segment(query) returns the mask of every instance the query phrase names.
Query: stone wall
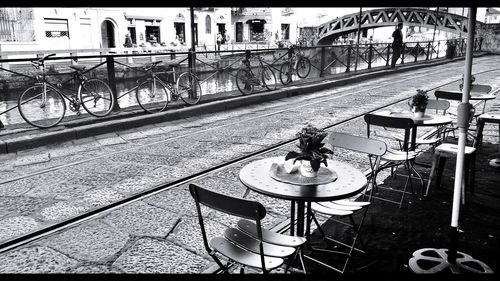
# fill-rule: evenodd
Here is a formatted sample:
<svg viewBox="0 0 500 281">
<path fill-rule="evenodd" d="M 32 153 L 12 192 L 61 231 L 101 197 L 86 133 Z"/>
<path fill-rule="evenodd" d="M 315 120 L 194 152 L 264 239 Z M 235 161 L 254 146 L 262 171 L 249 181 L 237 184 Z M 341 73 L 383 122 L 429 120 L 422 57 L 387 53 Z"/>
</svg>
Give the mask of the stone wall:
<svg viewBox="0 0 500 281">
<path fill-rule="evenodd" d="M 477 35 L 483 37 L 482 48 L 480 48 L 484 51 L 487 51 L 496 54 L 500 54 L 500 24 L 487 24 L 481 29 L 477 29 Z"/>
</svg>

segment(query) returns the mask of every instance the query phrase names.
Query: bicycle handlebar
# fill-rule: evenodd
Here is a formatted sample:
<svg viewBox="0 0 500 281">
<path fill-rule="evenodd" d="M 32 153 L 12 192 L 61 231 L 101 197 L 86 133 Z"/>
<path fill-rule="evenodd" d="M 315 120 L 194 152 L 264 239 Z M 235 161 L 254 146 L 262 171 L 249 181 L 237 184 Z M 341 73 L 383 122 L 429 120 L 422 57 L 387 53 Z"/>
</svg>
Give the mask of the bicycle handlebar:
<svg viewBox="0 0 500 281">
<path fill-rule="evenodd" d="M 147 71 L 151 70 L 153 68 L 159 64 L 163 62 L 161 61 L 155 61 L 157 62 L 152 62 L 148 65 L 144 67 L 144 70 Z"/>
<path fill-rule="evenodd" d="M 32 60 L 31 62 L 34 67 L 38 69 L 39 67 L 44 65 L 44 61 L 48 58 L 56 55 L 56 53 L 51 53 L 53 54 L 50 54 L 41 58 L 35 59 L 37 60 Z"/>
</svg>

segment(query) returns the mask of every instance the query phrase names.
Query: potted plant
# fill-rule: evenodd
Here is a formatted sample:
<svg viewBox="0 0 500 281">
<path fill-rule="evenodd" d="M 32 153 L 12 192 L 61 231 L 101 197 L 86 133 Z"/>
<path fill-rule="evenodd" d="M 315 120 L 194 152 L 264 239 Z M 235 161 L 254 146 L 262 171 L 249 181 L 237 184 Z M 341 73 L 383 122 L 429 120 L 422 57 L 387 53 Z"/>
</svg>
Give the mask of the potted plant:
<svg viewBox="0 0 500 281">
<path fill-rule="evenodd" d="M 417 89 L 417 94 L 414 95 L 411 99 L 410 105 L 411 107 L 415 117 L 419 117 L 419 118 L 423 117 L 425 112 L 428 101 L 428 97 L 427 92 L 419 89 Z"/>
<path fill-rule="evenodd" d="M 300 149 L 300 152 L 292 151 L 287 154 L 284 161 L 294 159 L 293 164 L 299 159 L 301 162 L 300 171 L 302 176 L 315 178 L 322 162 L 327 167 L 327 158 L 328 154 L 333 154 L 333 151 L 325 147 L 323 141 L 327 134 L 324 130 L 316 128 L 311 125 L 308 125 L 300 130 L 297 134 L 299 138 L 299 145 L 296 146 Z"/>
</svg>

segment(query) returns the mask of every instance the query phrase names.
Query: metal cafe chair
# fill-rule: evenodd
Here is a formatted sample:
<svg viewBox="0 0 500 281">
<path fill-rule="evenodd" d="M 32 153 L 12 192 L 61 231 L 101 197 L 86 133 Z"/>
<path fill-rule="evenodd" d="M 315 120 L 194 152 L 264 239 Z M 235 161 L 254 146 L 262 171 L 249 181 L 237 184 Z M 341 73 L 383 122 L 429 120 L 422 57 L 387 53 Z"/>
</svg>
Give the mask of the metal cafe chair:
<svg viewBox="0 0 500 281">
<path fill-rule="evenodd" d="M 443 141 L 445 137 L 445 133 L 447 130 L 447 125 L 443 125 L 438 127 L 435 133 L 436 137 L 428 137 L 425 135 L 417 138 L 415 142 L 416 146 L 425 145 L 430 145 L 432 149 L 432 153 L 434 153 L 434 148 L 438 145 Z M 438 100 L 432 99 L 434 100 L 429 100 L 426 107 L 427 111 L 433 110 L 433 112 L 437 114 L 441 114 L 445 115 L 450 106 L 450 102 L 446 100 Z M 400 148 L 402 149 L 402 145 L 404 141 L 404 136 L 401 134 L 396 134 L 392 136 L 397 140 L 398 140 L 400 144 Z"/>
<path fill-rule="evenodd" d="M 410 135 L 415 123 L 411 118 L 407 118 L 390 116 L 385 116 L 374 114 L 365 114 L 364 118 L 367 125 L 367 137 L 370 138 L 372 125 L 373 126 L 383 127 L 385 129 L 389 128 L 404 131 L 403 138 L 403 149 L 399 150 L 388 147 L 386 153 L 380 157 L 385 162 L 381 165 L 376 173 L 381 170 L 386 168 L 390 168 L 392 169 L 403 164 L 408 174 L 403 190 L 391 188 L 389 190 L 403 193 L 399 202 L 385 198 L 377 197 L 373 197 L 383 200 L 399 204 L 400 209 L 402 207 L 408 184 L 410 185 L 412 197 L 414 194 L 412 180 L 413 171 L 416 174 L 420 181 L 423 189 L 424 185 L 422 177 L 414 167 L 414 160 L 418 154 L 414 151 L 410 151 Z M 379 188 L 376 184 L 375 189 Z"/>
<path fill-rule="evenodd" d="M 195 201 L 205 248 L 223 272 L 228 273 L 232 266 L 240 267 L 240 273 L 244 273 L 244 268 L 260 269 L 265 274 L 282 266 L 287 258 L 285 274 L 288 270 L 290 265 L 298 257 L 305 273 L 307 273 L 303 261 L 301 247 L 307 240 L 302 237 L 292 236 L 276 233 L 261 227 L 261 220 L 266 216 L 266 209 L 260 202 L 228 196 L 211 191 L 194 184 L 189 184 L 189 190 Z M 213 237 L 209 242 L 200 205 L 240 218 L 236 228 L 232 227 L 225 229 L 223 236 Z M 218 255 L 224 256 L 227 260 L 224 264 Z"/>
<path fill-rule="evenodd" d="M 372 139 L 335 132 L 329 133 L 328 143 L 334 148 L 341 148 L 362 153 L 369 156 L 371 170 L 369 183 L 364 191 L 364 195 L 369 191 L 369 196 L 367 201 L 363 199 L 362 201 L 355 201 L 356 198 L 324 202 L 312 202 L 311 207 L 313 212 L 311 216 L 324 240 L 346 248 L 346 251 L 334 251 L 323 249 L 317 249 L 313 248 L 313 250 L 338 253 L 346 257 L 340 267 L 336 267 L 332 265 L 324 265 L 330 268 L 341 273 L 345 272 L 352 257 L 355 251 L 365 255 L 366 250 L 360 235 L 361 229 L 372 199 L 372 192 L 376 183 L 376 172 L 379 167 L 382 155 L 386 153 L 387 147 L 385 143 L 379 140 Z M 333 222 L 347 226 L 352 231 L 353 235 L 347 239 L 338 240 L 331 236 L 325 234 L 316 216 L 324 217 Z M 362 249 L 356 247 L 357 241 Z M 361 217 L 358 220 L 358 213 Z M 374 157 L 374 162 L 371 161 Z"/>
<path fill-rule="evenodd" d="M 437 100 L 446 100 L 450 101 L 461 102 L 462 98 L 462 93 L 460 92 L 445 91 L 441 90 L 437 90 L 434 94 Z M 454 132 L 458 129 L 457 124 L 457 115 L 450 112 L 446 113 L 451 116 L 453 120 L 450 126 L 446 129 L 444 133 L 445 133 L 444 138 L 451 132 L 452 132 L 454 136 Z M 471 123 L 473 118 L 477 119 L 477 117 L 481 114 L 474 111 L 475 112 L 471 115 L 471 119 L 469 120 L 469 124 Z M 474 135 L 468 132 L 470 136 L 474 137 Z M 474 130 L 470 128 L 469 128 L 469 130 Z M 477 85 L 475 86 L 479 86 L 481 85 Z"/>
</svg>

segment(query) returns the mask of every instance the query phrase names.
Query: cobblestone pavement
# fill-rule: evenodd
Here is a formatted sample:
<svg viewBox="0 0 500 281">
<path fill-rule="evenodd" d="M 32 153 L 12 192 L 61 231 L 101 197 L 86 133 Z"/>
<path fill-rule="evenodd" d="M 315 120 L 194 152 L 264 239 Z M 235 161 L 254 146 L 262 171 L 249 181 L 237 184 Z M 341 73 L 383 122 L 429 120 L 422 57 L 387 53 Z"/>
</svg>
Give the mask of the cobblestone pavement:
<svg viewBox="0 0 500 281">
<path fill-rule="evenodd" d="M 164 183 L 168 183 L 291 138 L 306 124 L 322 127 L 412 95 L 419 89 L 428 90 L 452 81 L 446 88 L 457 89 L 463 70 L 464 60 L 383 77 L 345 86 L 213 114 L 209 114 L 76 140 L 0 156 L 0 241 L 7 241 L 34 231 L 42 229 Z M 168 190 L 146 197 L 51 234 L 0 254 L 0 273 L 202 273 L 212 264 L 203 246 L 193 200 L 187 190 L 187 183 Z M 247 189 L 238 181 L 238 172 L 245 163 L 239 163 L 192 181 L 219 192 L 241 197 Z M 500 87 L 499 71 L 487 71 L 498 68 L 500 56 L 485 56 L 474 60 L 473 72 L 477 83 Z M 271 227 L 286 219 L 289 212 L 289 203 L 251 192 L 248 197 L 262 202 L 269 211 L 264 226 Z M 234 222 L 231 218 L 210 212 L 208 223 L 209 232 L 216 233 Z M 366 128 L 361 117 L 340 125 L 334 130 L 364 136 Z M 362 169 L 368 168 L 356 155 L 336 152 L 335 157 L 342 157 Z M 284 155 L 296 145 L 291 144 L 261 157 Z M 485 139 L 495 138 L 494 127 L 488 124 L 485 128 Z M 498 109 L 498 99 L 488 103 L 487 109 Z M 405 107 L 405 102 L 396 106 Z"/>
</svg>

